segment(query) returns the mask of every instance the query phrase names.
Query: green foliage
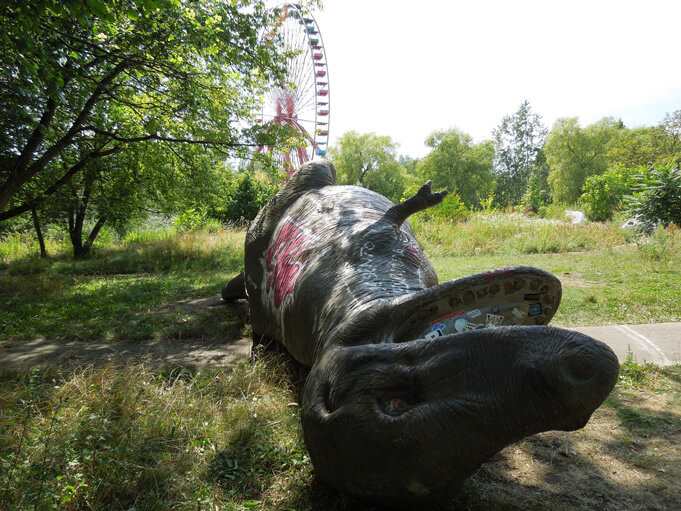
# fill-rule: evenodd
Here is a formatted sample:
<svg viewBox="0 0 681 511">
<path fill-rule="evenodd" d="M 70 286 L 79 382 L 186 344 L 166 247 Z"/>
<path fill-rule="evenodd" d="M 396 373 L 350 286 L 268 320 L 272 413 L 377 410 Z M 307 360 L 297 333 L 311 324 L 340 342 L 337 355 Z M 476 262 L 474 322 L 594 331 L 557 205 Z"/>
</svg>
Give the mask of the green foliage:
<svg viewBox="0 0 681 511">
<path fill-rule="evenodd" d="M 486 198 L 480 198 L 479 204 L 481 211 L 485 213 L 493 213 L 497 209 L 495 205 L 496 201 L 496 197 L 494 191 L 490 191 L 490 192 Z"/>
<path fill-rule="evenodd" d="M 189 208 L 175 216 L 173 224 L 179 232 L 184 232 L 198 230 L 200 229 L 205 225 L 207 217 L 206 213 L 194 208 Z"/>
<path fill-rule="evenodd" d="M 432 209 L 433 217 L 450 222 L 458 222 L 464 220 L 469 216 L 470 212 L 465 205 L 457 193 L 450 193 L 445 197 L 441 203 Z"/>
<path fill-rule="evenodd" d="M 657 165 L 650 168 L 647 173 L 635 176 L 635 183 L 633 196 L 627 198 L 627 212 L 640 221 L 645 232 L 650 233 L 660 223 L 665 226 L 673 223 L 681 227 L 681 171 L 678 166 L 669 166 Z"/>
<path fill-rule="evenodd" d="M 445 222 L 454 223 L 466 220 L 471 213 L 456 192 L 447 195 L 441 203 L 416 214 L 416 218 L 415 223 L 432 220 L 439 222 Z M 405 191 L 402 199 L 403 201 L 416 194 L 420 186 L 413 185 Z"/>
<path fill-rule="evenodd" d="M 223 196 L 215 201 L 208 214 L 224 223 L 243 224 L 254 219 L 258 213 L 276 193 L 277 187 L 265 184 L 258 180 L 249 172 L 244 172 L 237 177 L 230 188 L 218 191 Z"/>
<path fill-rule="evenodd" d="M 351 130 L 340 137 L 337 145 L 329 148 L 329 157 L 333 162 L 337 172 L 337 184 L 362 186 L 385 196 L 394 202 L 398 202 L 403 195 L 407 180 L 407 173 L 403 166 L 398 162 L 396 153 L 398 145 L 386 136 L 378 136 L 372 133 L 368 134 L 359 134 Z"/>
<path fill-rule="evenodd" d="M 583 192 L 583 187 L 586 180 L 590 176 L 602 173 L 608 168 L 610 162 L 608 154 L 610 148 L 624 128 L 621 122 L 606 118 L 585 128 L 580 127 L 577 117 L 560 119 L 555 123 L 548 136 L 544 149 L 550 169 L 548 179 L 554 201 L 566 203 L 575 203 Z"/>
<path fill-rule="evenodd" d="M 618 386 L 633 389 L 640 389 L 651 381 L 651 375 L 655 375 L 658 371 L 658 369 L 654 364 L 650 363 L 640 364 L 634 358 L 633 354 L 629 350 L 625 362 L 620 367 Z"/>
<path fill-rule="evenodd" d="M 646 261 L 656 264 L 673 264 L 673 256 L 681 252 L 681 231 L 677 225 L 673 223 L 666 227 L 659 224 L 650 232 L 648 237 L 636 239 L 639 254 L 640 253 Z"/>
<path fill-rule="evenodd" d="M 632 193 L 634 184 L 634 176 L 638 169 L 615 166 L 602 174 L 587 178 L 584 185 L 584 192 L 580 198 L 579 202 L 588 218 L 593 221 L 603 221 L 611 219 L 614 211 L 618 210 L 622 207 L 625 196 Z"/>
<path fill-rule="evenodd" d="M 681 110 L 677 110 L 666 114 L 659 127 L 664 134 L 663 141 L 659 156 L 656 161 L 659 163 L 670 165 L 681 165 Z"/>
<path fill-rule="evenodd" d="M 551 194 L 547 179 L 548 177 L 548 165 L 544 162 L 538 165 L 534 170 L 528 181 L 526 190 L 522 198 L 521 203 L 526 207 L 538 209 L 550 203 L 551 201 Z M 543 160 L 543 153 L 540 154 Z"/>
<path fill-rule="evenodd" d="M 500 125 L 493 131 L 495 151 L 495 195 L 500 206 L 504 207 L 524 203 L 529 206 L 537 207 L 546 201 L 542 194 L 542 190 L 546 188 L 546 173 L 540 171 L 545 159 L 541 153 L 547 132 L 541 121 L 541 116 L 532 112 L 528 101 L 524 101 L 513 115 L 504 117 Z M 532 190 L 528 189 L 532 180 Z"/>
<path fill-rule="evenodd" d="M 564 205 L 557 203 L 552 203 L 538 208 L 538 212 L 539 216 L 546 219 L 555 220 L 561 220 L 565 219 L 566 215 L 565 211 L 566 209 Z"/>
<path fill-rule="evenodd" d="M 445 189 L 451 192 L 457 192 L 467 209 L 474 209 L 479 203 L 480 199 L 487 197 L 493 186 L 491 171 L 494 154 L 494 149 L 491 142 L 485 142 L 478 144 L 474 144 L 470 136 L 458 130 L 454 130 L 433 132 L 427 139 L 426 144 L 433 149 L 417 166 L 417 173 L 422 182 L 432 179 L 433 189 L 438 190 Z"/>
<path fill-rule="evenodd" d="M 649 166 L 659 161 L 664 160 L 666 151 L 664 147 L 666 144 L 666 137 L 663 126 L 656 126 L 654 127 L 643 127 L 632 129 L 626 129 L 622 130 L 610 146 L 608 152 L 608 159 L 613 166 L 618 166 L 628 168 L 633 168 L 641 166 Z"/>
<path fill-rule="evenodd" d="M 131 146 L 147 144 L 134 158 L 149 170 L 164 160 L 181 160 L 186 174 L 206 167 L 204 159 L 223 160 L 227 154 L 239 153 L 255 142 L 260 128 L 247 128 L 252 115 L 254 99 L 267 83 L 283 81 L 286 55 L 280 55 L 259 36 L 260 30 L 277 16 L 258 1 L 227 2 L 208 0 L 200 3 L 171 0 L 62 2 L 55 0 L 28 2 L 10 0 L 0 13 L 4 30 L 0 37 L 3 105 L 0 109 L 0 131 L 11 134 L 0 142 L 0 220 L 19 214 L 26 205 L 39 203 L 63 187 L 72 177 L 86 170 L 92 174 L 94 162 L 119 154 L 127 156 Z M 171 184 L 174 165 L 159 165 L 165 173 L 162 183 Z M 154 179 L 137 179 L 136 187 L 153 186 Z M 135 200 L 127 196 L 113 204 Z M 112 169 L 97 170 L 101 177 Z"/>
</svg>

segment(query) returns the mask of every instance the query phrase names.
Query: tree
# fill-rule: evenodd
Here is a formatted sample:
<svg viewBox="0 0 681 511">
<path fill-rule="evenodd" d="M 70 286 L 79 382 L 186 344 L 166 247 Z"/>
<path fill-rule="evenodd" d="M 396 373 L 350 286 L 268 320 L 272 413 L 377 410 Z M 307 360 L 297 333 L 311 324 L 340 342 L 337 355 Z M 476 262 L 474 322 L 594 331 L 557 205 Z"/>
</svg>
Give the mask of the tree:
<svg viewBox="0 0 681 511">
<path fill-rule="evenodd" d="M 258 213 L 267 203 L 276 192 L 278 188 L 270 183 L 261 181 L 247 170 L 231 178 L 231 183 L 220 190 L 220 196 L 214 198 L 214 203 L 208 211 L 209 216 L 217 219 L 224 223 L 233 223 L 242 224 L 254 219 Z"/>
<path fill-rule="evenodd" d="M 407 178 L 406 171 L 398 161 L 396 153 L 397 145 L 389 136 L 378 136 L 373 133 L 361 134 L 351 130 L 340 137 L 337 145 L 330 148 L 329 156 L 337 170 L 337 183 L 342 184 L 349 184 L 361 186 L 370 189 L 387 197 L 394 202 L 399 202 L 405 188 Z"/>
<path fill-rule="evenodd" d="M 558 119 L 549 133 L 544 149 L 550 170 L 548 180 L 554 201 L 569 203 L 575 203 L 583 192 L 583 187 L 586 180 L 590 176 L 602 173 L 608 168 L 610 161 L 608 155 L 611 145 L 623 131 L 624 125 L 619 121 L 609 118 L 605 118 L 598 122 L 583 128 L 579 126 L 578 117 Z"/>
<path fill-rule="evenodd" d="M 542 182 L 543 174 L 540 167 L 543 161 L 541 153 L 547 134 L 547 130 L 541 122 L 541 116 L 532 112 L 528 101 L 524 101 L 513 115 L 504 117 L 500 125 L 493 131 L 495 151 L 494 167 L 496 180 L 495 197 L 501 206 L 515 205 L 520 203 L 527 191 L 532 179 L 533 185 L 532 197 L 538 197 L 542 188 L 546 188 Z"/>
<path fill-rule="evenodd" d="M 470 136 L 456 129 L 435 132 L 427 138 L 426 144 L 433 149 L 420 163 L 416 168 L 421 181 L 431 179 L 435 190 L 445 189 L 457 193 L 467 208 L 471 209 L 477 207 L 482 199 L 486 198 L 492 190 L 493 180 L 491 172 L 494 153 L 492 142 L 485 142 L 478 144 L 474 144 Z"/>
<path fill-rule="evenodd" d="M 602 174 L 592 176 L 586 179 L 584 186 L 584 192 L 579 200 L 588 219 L 596 221 L 605 221 L 612 217 L 614 211 L 622 207 L 626 195 L 632 194 L 634 183 L 634 175 L 641 170 L 634 168 L 627 168 L 617 164 Z"/>
<path fill-rule="evenodd" d="M 190 167 L 176 155 L 168 154 L 164 147 L 151 142 L 130 146 L 125 150 L 109 157 L 91 160 L 82 171 L 76 174 L 53 194 L 40 203 L 39 209 L 42 217 L 50 222 L 64 225 L 69 235 L 75 259 L 87 257 L 102 228 L 106 225 L 122 233 L 134 221 L 140 219 L 150 212 L 169 214 L 177 209 L 178 204 L 184 197 L 183 193 L 190 185 L 196 192 L 204 179 L 197 170 L 198 156 L 192 159 L 193 163 Z M 77 145 L 63 155 L 64 166 L 68 167 L 80 154 Z M 36 180 L 40 180 L 45 176 L 38 176 Z"/>
<path fill-rule="evenodd" d="M 672 165 L 681 165 L 681 110 L 677 110 L 671 113 L 667 113 L 660 124 L 660 128 L 664 134 L 662 148 L 662 154 L 657 163 Z"/>
<path fill-rule="evenodd" d="M 665 227 L 672 223 L 681 226 L 681 170 L 678 166 L 664 165 L 657 165 L 648 169 L 645 173 L 635 176 L 634 195 L 627 198 L 627 207 L 629 214 L 641 221 L 644 231 L 649 235 L 660 222 Z"/>
<path fill-rule="evenodd" d="M 80 2 L 8 0 L 0 13 L 3 29 L 0 35 L 0 90 L 3 100 L 0 110 L 0 128 L 6 136 L 0 143 L 0 221 L 28 211 L 66 185 L 76 175 L 91 169 L 94 161 L 117 154 L 132 145 L 150 141 L 175 152 L 179 145 L 189 144 L 230 153 L 255 142 L 263 130 L 256 128 L 238 128 L 250 119 L 253 98 L 266 82 L 282 80 L 286 55 L 275 55 L 275 46 L 259 38 L 259 30 L 277 17 L 256 0 L 186 2 L 181 0 L 91 0 Z M 28 186 L 40 176 L 42 188 Z M 107 163 L 99 166 L 106 171 Z"/>
</svg>

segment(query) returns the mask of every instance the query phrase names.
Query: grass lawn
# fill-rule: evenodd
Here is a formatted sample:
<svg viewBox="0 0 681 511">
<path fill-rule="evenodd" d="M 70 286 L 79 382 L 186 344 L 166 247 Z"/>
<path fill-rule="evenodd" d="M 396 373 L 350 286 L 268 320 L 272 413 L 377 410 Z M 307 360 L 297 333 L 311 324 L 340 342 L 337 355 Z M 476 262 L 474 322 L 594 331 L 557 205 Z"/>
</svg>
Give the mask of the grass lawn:
<svg viewBox="0 0 681 511">
<path fill-rule="evenodd" d="M 245 362 L 236 367 L 195 370 L 141 364 L 68 366 L 26 371 L 0 367 L 0 509 L 369 509 L 317 481 L 302 441 L 298 402 L 301 373 L 281 355 L 267 355 L 253 363 Z M 30 250 L 15 240 L 4 240 L 0 252 L 0 341 L 41 338 L 155 342 L 192 338 L 231 341 L 249 334 L 243 313 L 227 307 L 204 310 L 184 306 L 188 300 L 216 295 L 224 282 L 240 270 L 243 254 L 243 230 L 134 237 L 98 248 L 94 258 L 75 262 L 62 254 L 44 261 L 26 255 Z M 583 430 L 574 433 L 546 432 L 505 448 L 472 477 L 449 509 L 606 509 L 611 510 L 676 509 L 681 497 L 681 366 L 659 368 L 630 360 L 623 365 L 618 387 Z M 650 239 L 639 240 L 611 225 L 578 226 L 512 215 L 476 215 L 458 226 L 415 221 L 416 233 L 442 280 L 499 267 L 519 264 L 538 266 L 554 273 L 563 280 L 563 301 L 554 322 L 564 326 L 681 320 L 681 235 L 677 229 L 658 230 Z"/>
</svg>

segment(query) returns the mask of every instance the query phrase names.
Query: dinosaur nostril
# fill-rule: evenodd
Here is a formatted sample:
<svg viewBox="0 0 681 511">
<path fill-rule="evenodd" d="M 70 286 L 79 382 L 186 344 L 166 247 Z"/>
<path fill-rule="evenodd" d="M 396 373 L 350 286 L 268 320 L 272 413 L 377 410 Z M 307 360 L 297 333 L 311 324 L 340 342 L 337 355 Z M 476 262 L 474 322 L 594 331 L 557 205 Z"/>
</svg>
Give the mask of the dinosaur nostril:
<svg viewBox="0 0 681 511">
<path fill-rule="evenodd" d="M 616 357 L 610 348 L 597 341 L 595 341 L 572 350 L 563 357 L 560 363 L 560 375 L 564 381 L 572 386 L 582 386 L 592 385 L 594 389 L 609 386 L 618 373 L 619 365 Z"/>
<path fill-rule="evenodd" d="M 598 374 L 598 370 L 596 366 L 590 358 L 579 355 L 572 355 L 565 358 L 561 361 L 561 376 L 569 383 L 573 385 L 583 385 L 588 383 Z"/>
</svg>

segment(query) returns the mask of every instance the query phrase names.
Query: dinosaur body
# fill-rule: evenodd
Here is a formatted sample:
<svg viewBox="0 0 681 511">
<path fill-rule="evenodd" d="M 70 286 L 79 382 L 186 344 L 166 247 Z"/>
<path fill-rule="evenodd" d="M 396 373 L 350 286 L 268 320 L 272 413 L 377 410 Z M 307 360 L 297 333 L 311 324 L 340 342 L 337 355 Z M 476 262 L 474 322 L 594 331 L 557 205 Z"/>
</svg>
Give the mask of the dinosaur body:
<svg viewBox="0 0 681 511">
<path fill-rule="evenodd" d="M 250 227 L 246 239 L 244 272 L 222 289 L 225 300 L 248 296 L 253 331 L 279 341 L 295 359 L 311 368 L 303 393 L 302 416 L 305 440 L 318 476 L 344 491 L 382 503 L 405 505 L 446 500 L 479 465 L 506 445 L 541 430 L 581 428 L 611 390 L 618 376 L 617 358 L 606 345 L 580 334 L 547 326 L 561 299 L 560 282 L 549 273 L 530 267 L 506 268 L 438 284 L 436 273 L 421 250 L 407 221 L 409 215 L 440 203 L 447 192 L 432 193 L 428 182 L 411 198 L 398 205 L 367 189 L 351 186 L 335 186 L 335 169 L 330 162 L 321 161 L 305 164 L 259 214 Z"/>
</svg>

